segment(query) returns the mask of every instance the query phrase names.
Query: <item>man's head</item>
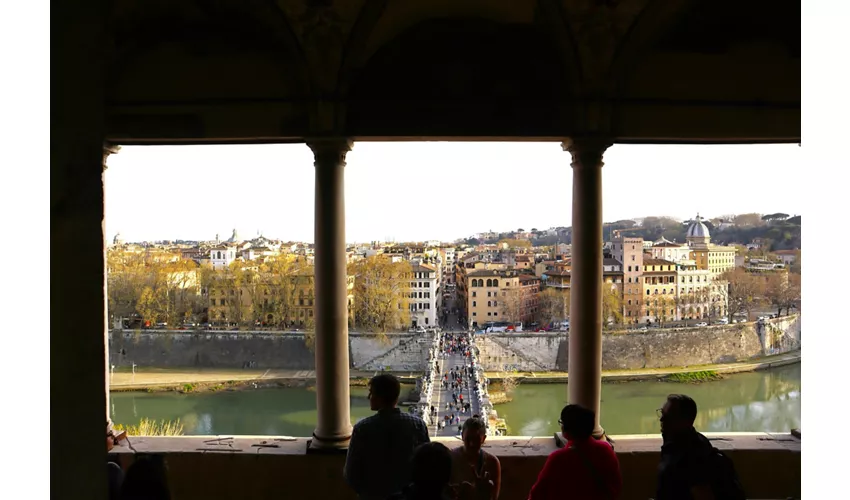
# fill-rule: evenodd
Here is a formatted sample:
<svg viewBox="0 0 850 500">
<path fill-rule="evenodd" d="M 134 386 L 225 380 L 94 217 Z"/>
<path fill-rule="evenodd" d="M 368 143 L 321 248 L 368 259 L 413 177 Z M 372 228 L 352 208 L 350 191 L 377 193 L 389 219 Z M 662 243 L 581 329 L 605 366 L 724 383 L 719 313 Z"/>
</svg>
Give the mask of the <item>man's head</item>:
<svg viewBox="0 0 850 500">
<path fill-rule="evenodd" d="M 482 418 L 477 415 L 473 415 L 473 416 L 465 420 L 462 426 L 462 440 L 467 451 L 478 452 L 485 441 L 486 437 L 486 424 Z"/>
<path fill-rule="evenodd" d="M 440 492 L 450 483 L 452 471 L 452 458 L 449 449 L 443 444 L 436 442 L 429 442 L 420 445 L 414 450 L 411 460 L 411 477 L 415 486 L 422 491 L 431 492 Z"/>
<path fill-rule="evenodd" d="M 576 404 L 571 404 L 566 406 L 562 409 L 560 423 L 563 434 L 569 440 L 580 440 L 590 438 L 593 432 L 595 424 L 595 413 L 591 410 Z"/>
<path fill-rule="evenodd" d="M 370 407 L 373 411 L 382 409 L 395 407 L 398 401 L 400 393 L 400 382 L 396 377 L 390 374 L 383 373 L 372 378 L 369 383 L 369 392 L 368 396 L 370 403 Z"/>
<path fill-rule="evenodd" d="M 697 414 L 697 406 L 694 400 L 688 396 L 683 394 L 670 394 L 665 403 L 659 412 L 659 418 L 661 425 L 661 430 L 662 434 L 674 434 L 692 428 Z"/>
</svg>

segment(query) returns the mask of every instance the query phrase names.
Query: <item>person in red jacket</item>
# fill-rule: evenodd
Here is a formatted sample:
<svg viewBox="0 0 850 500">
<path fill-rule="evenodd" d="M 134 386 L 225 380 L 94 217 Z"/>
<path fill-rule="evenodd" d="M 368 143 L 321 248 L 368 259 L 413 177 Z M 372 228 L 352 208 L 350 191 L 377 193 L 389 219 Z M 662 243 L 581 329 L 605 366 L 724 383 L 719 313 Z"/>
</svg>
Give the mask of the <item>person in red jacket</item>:
<svg viewBox="0 0 850 500">
<path fill-rule="evenodd" d="M 568 499 L 593 500 L 616 500 L 622 491 L 622 479 L 618 459 L 612 447 L 607 441 L 594 439 L 591 434 L 594 428 L 595 416 L 593 411 L 578 405 L 568 405 L 563 408 L 559 422 L 564 436 L 568 441 L 566 446 L 550 454 L 528 496 L 528 500 L 564 500 Z"/>
</svg>

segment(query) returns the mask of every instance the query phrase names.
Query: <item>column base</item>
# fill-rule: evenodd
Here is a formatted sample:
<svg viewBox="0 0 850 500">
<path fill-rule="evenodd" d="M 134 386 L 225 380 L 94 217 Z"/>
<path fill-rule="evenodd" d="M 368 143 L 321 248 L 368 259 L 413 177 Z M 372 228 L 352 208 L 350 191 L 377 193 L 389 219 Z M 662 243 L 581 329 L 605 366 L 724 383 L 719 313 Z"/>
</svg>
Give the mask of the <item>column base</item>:
<svg viewBox="0 0 850 500">
<path fill-rule="evenodd" d="M 346 454 L 350 440 L 350 436 L 351 435 L 339 438 L 325 439 L 320 438 L 313 434 L 313 438 L 308 441 L 307 448 L 307 454 L 331 454 L 333 455 Z"/>
</svg>

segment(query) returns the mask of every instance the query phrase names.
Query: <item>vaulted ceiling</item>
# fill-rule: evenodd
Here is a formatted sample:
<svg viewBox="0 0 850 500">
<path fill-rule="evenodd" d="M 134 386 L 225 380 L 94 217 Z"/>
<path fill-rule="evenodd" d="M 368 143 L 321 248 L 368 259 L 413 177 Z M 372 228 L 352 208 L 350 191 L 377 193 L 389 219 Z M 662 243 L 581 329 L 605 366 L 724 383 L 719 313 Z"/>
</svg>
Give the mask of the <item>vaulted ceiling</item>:
<svg viewBox="0 0 850 500">
<path fill-rule="evenodd" d="M 800 131 L 800 3 L 783 0 L 714 1 L 662 0 L 264 0 L 116 0 L 111 11 L 108 79 L 109 137 L 125 143 L 226 140 L 297 140 L 316 135 L 342 135 L 362 140 L 401 138 L 556 138 L 582 134 L 604 134 L 622 142 L 706 142 L 799 141 Z"/>
</svg>

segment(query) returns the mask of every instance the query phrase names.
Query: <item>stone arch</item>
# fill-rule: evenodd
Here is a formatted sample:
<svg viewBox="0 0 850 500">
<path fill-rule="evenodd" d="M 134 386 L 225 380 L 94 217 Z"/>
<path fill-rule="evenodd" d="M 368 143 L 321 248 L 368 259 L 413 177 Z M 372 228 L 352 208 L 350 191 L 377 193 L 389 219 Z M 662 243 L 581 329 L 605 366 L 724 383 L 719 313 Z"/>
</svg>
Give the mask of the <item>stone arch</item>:
<svg viewBox="0 0 850 500">
<path fill-rule="evenodd" d="M 392 123 L 425 136 L 435 136 L 438 132 L 421 128 L 428 118 L 443 124 L 439 136 L 461 136 L 463 128 L 474 125 L 487 133 L 482 135 L 505 136 L 516 135 L 521 128 L 527 135 L 552 136 L 564 135 L 568 127 L 566 123 L 569 81 L 561 55 L 540 27 L 530 24 L 506 24 L 478 18 L 430 19 L 412 26 L 389 41 L 373 54 L 351 82 L 348 94 L 349 104 L 345 127 L 353 137 L 385 136 L 393 133 L 381 123 Z"/>
<path fill-rule="evenodd" d="M 246 102 L 265 102 L 271 117 L 257 120 L 256 127 L 269 133 L 291 125 L 303 126 L 306 122 L 307 106 L 292 104 L 294 97 L 303 101 L 313 93 L 310 71 L 300 45 L 283 13 L 273 2 L 196 2 L 173 2 L 162 0 L 132 1 L 118 3 L 109 25 L 112 44 L 107 77 L 107 96 L 110 115 L 108 135 L 113 139 L 142 138 L 158 133 L 165 139 L 172 133 L 177 137 L 215 137 L 219 132 L 207 125 L 206 116 L 210 113 L 229 113 Z M 149 112 L 134 111 L 149 105 L 170 105 L 174 110 L 153 123 Z M 210 126 L 224 118 L 216 116 L 209 118 Z"/>
</svg>

